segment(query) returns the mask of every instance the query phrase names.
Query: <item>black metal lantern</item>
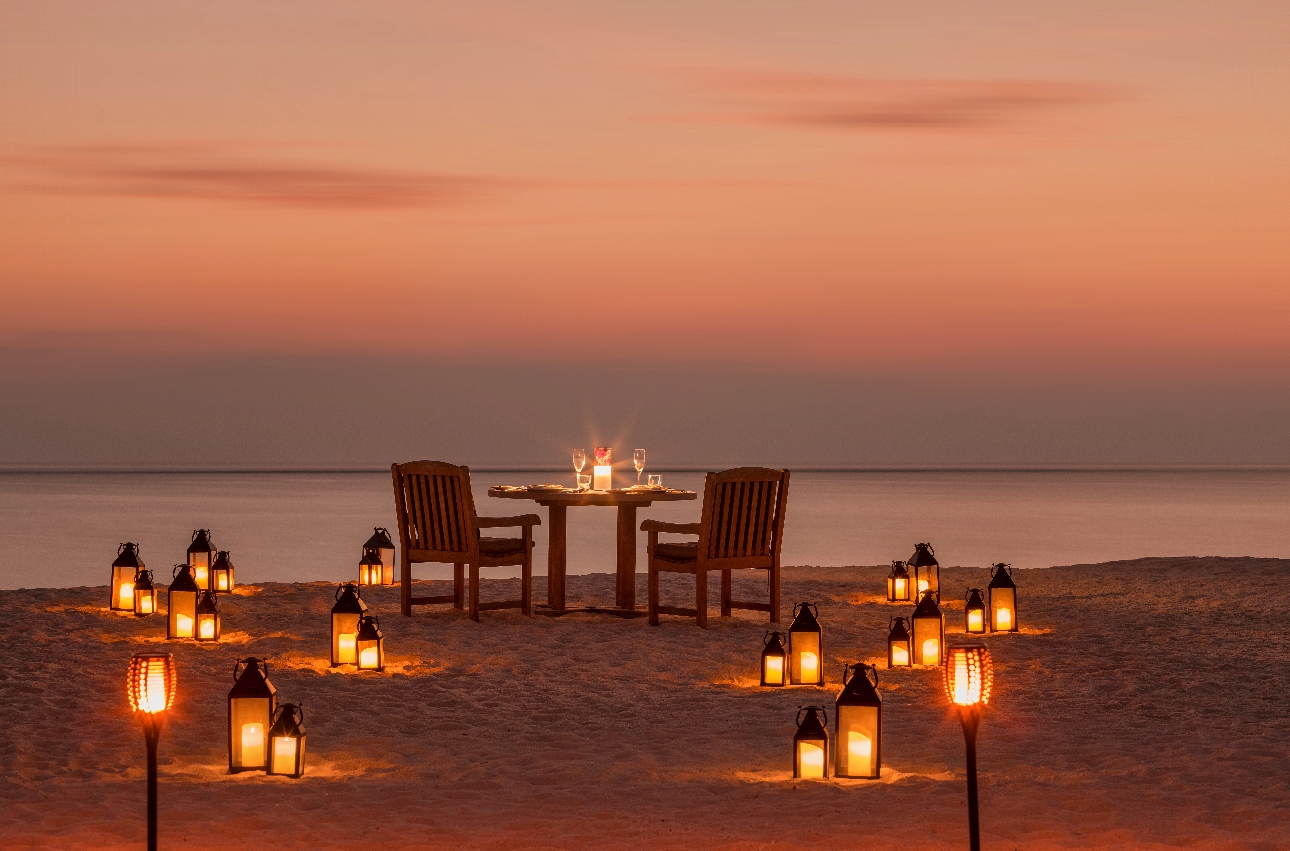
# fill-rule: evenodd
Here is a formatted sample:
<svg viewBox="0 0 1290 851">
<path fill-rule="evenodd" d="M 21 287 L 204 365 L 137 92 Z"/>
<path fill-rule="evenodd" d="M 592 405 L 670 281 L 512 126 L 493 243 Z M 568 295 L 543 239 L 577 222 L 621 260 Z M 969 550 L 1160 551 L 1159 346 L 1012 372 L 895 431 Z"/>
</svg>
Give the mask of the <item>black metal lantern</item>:
<svg viewBox="0 0 1290 851">
<path fill-rule="evenodd" d="M 220 635 L 220 618 L 215 593 L 211 591 L 202 591 L 196 607 L 196 626 L 194 638 L 198 641 L 205 642 L 218 642 Z"/>
<path fill-rule="evenodd" d="M 218 551 L 210 573 L 210 590 L 217 593 L 231 593 L 235 586 L 235 569 L 228 551 Z"/>
<path fill-rule="evenodd" d="M 137 617 L 145 617 L 158 611 L 158 596 L 153 580 L 152 572 L 141 567 L 137 572 L 133 587 L 133 598 L 134 612 Z"/>
<path fill-rule="evenodd" d="M 381 570 L 378 580 L 371 583 L 390 586 L 395 584 L 395 546 L 388 530 L 383 527 L 374 527 L 374 533 L 363 546 L 365 550 L 369 548 L 376 549 L 381 565 Z"/>
<path fill-rule="evenodd" d="M 139 569 L 146 566 L 139 558 L 139 549 L 137 544 L 129 542 L 119 544 L 118 554 L 112 565 L 110 600 L 110 609 L 114 611 L 134 611 L 134 584 Z"/>
<path fill-rule="evenodd" d="M 911 581 L 906 562 L 898 560 L 893 560 L 891 570 L 887 579 L 887 602 L 907 602 L 911 600 Z"/>
<path fill-rule="evenodd" d="M 786 684 L 785 671 L 785 665 L 787 654 L 782 642 L 783 634 L 777 631 L 771 631 L 766 633 L 764 640 L 764 648 L 761 657 L 761 686 L 782 687 Z"/>
<path fill-rule="evenodd" d="M 826 728 L 827 722 L 827 712 L 823 707 L 809 706 L 799 708 L 797 719 L 798 728 L 793 740 L 794 750 L 794 778 L 807 779 L 823 779 L 828 777 L 828 753 L 829 735 Z"/>
<path fill-rule="evenodd" d="M 253 657 L 236 660 L 234 674 L 235 683 L 228 695 L 229 771 L 233 773 L 250 770 L 268 770 L 268 737 L 277 706 L 276 690 L 269 680 L 267 663 Z"/>
<path fill-rule="evenodd" d="M 943 657 L 944 647 L 944 619 L 933 592 L 929 590 L 924 592 L 923 596 L 911 617 L 912 646 L 914 657 L 914 664 L 925 666 L 940 666 Z"/>
<path fill-rule="evenodd" d="M 917 601 L 921 600 L 923 594 L 930 591 L 934 594 L 937 603 L 940 603 L 939 574 L 939 565 L 934 556 L 934 551 L 930 543 L 917 543 L 915 552 L 908 561 L 909 567 L 913 569 L 913 586 L 911 599 Z"/>
<path fill-rule="evenodd" d="M 279 708 L 270 733 L 270 762 L 267 770 L 267 774 L 300 778 L 304 773 L 306 733 L 303 723 L 303 708 L 297 704 L 284 703 Z"/>
<path fill-rule="evenodd" d="M 332 644 L 331 663 L 333 667 L 345 664 L 358 664 L 357 639 L 360 618 L 367 612 L 367 605 L 361 600 L 358 586 L 352 582 L 338 586 L 336 593 L 336 602 L 332 610 Z"/>
<path fill-rule="evenodd" d="M 913 662 L 912 645 L 908 619 L 901 617 L 897 617 L 890 620 L 889 624 L 888 649 L 888 668 L 907 667 L 912 667 Z"/>
<path fill-rule="evenodd" d="M 986 606 L 980 589 L 969 589 L 966 594 L 965 613 L 965 632 L 969 634 L 982 634 L 986 632 Z"/>
<path fill-rule="evenodd" d="M 193 532 L 192 542 L 187 551 L 188 565 L 193 568 L 193 579 L 200 590 L 210 590 L 210 571 L 216 554 L 216 550 L 211 540 L 209 529 L 198 529 Z"/>
<path fill-rule="evenodd" d="M 1016 587 L 1012 578 L 1011 566 L 1004 563 L 998 563 L 992 566 L 991 581 L 988 587 L 989 602 L 990 628 L 992 632 L 1017 632 L 1019 628 L 1017 610 Z"/>
<path fill-rule="evenodd" d="M 365 548 L 359 564 L 359 584 L 363 586 L 379 585 L 382 571 L 382 565 L 379 552 L 376 548 Z"/>
<path fill-rule="evenodd" d="M 823 685 L 824 679 L 822 664 L 822 630 L 818 621 L 818 610 L 813 603 L 801 602 L 794 607 L 794 620 L 788 631 L 789 645 L 789 683 L 796 685 Z"/>
<path fill-rule="evenodd" d="M 364 614 L 359 621 L 356 642 L 356 649 L 359 670 L 383 671 L 384 661 L 383 635 L 379 628 L 379 622 L 377 616 Z"/>
<path fill-rule="evenodd" d="M 834 750 L 834 776 L 874 780 L 879 777 L 881 764 L 881 698 L 877 690 L 878 676 L 875 667 L 862 663 L 849 666 L 843 674 L 844 687 L 835 702 L 835 719 L 836 731 Z"/>
<path fill-rule="evenodd" d="M 173 580 L 168 590 L 167 639 L 193 638 L 195 634 L 197 604 L 199 589 L 193 578 L 193 569 L 188 565 L 176 565 L 172 574 Z"/>
</svg>

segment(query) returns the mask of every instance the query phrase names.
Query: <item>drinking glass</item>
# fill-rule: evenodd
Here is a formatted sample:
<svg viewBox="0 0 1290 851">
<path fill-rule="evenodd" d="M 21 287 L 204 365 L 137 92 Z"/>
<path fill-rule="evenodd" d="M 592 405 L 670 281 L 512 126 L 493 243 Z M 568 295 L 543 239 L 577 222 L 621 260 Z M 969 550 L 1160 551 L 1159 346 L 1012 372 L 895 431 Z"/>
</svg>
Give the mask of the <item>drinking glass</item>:
<svg viewBox="0 0 1290 851">
<path fill-rule="evenodd" d="M 662 476 L 657 474 L 652 474 L 648 476 L 648 485 L 651 487 L 663 487 Z"/>
<path fill-rule="evenodd" d="M 579 480 L 579 475 L 585 466 L 586 460 L 586 454 L 585 449 L 577 449 L 572 452 L 572 461 L 575 471 L 575 482 Z"/>
<path fill-rule="evenodd" d="M 592 482 L 592 477 L 588 474 L 579 474 L 576 476 L 577 484 L 577 489 L 580 491 L 590 490 Z"/>
<path fill-rule="evenodd" d="M 645 465 L 646 454 L 644 449 L 635 449 L 633 455 L 633 462 L 638 475 L 637 486 L 641 484 L 641 474 Z"/>
</svg>

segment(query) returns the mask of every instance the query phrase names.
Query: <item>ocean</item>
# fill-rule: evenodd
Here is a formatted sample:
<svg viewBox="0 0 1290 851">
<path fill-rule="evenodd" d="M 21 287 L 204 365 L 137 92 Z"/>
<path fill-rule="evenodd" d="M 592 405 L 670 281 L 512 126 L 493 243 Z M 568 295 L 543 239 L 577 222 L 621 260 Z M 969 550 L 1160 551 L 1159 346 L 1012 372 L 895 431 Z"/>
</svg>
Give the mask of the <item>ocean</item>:
<svg viewBox="0 0 1290 851">
<path fill-rule="evenodd" d="M 1002 561 L 1023 569 L 1155 556 L 1246 556 L 1290 558 L 1290 469 L 1260 470 L 937 471 L 797 472 L 792 476 L 783 554 L 786 565 L 873 565 L 910 557 L 917 542 L 931 542 L 942 565 L 986 565 Z M 119 541 L 139 542 L 143 559 L 161 581 L 169 582 L 172 565 L 183 562 L 193 528 L 210 528 L 216 547 L 230 551 L 239 583 L 356 579 L 361 546 L 376 526 L 396 527 L 389 473 L 218 472 L 214 473 L 10 473 L 0 473 L 0 588 L 106 585 Z M 570 573 L 612 572 L 615 558 L 615 510 L 590 507 L 569 510 L 568 556 Z M 486 489 L 493 484 L 568 483 L 569 474 L 491 471 L 472 474 L 478 512 L 492 516 L 545 511 L 529 503 L 487 498 Z M 638 517 L 695 522 L 700 510 L 697 502 L 655 504 Z M 702 473 L 663 472 L 666 485 L 701 490 Z M 545 528 L 537 528 L 536 574 L 545 573 Z M 450 568 L 419 568 L 416 576 L 434 578 L 450 575 Z M 638 570 L 645 570 L 644 535 L 638 535 Z M 500 568 L 485 575 L 507 575 Z"/>
</svg>

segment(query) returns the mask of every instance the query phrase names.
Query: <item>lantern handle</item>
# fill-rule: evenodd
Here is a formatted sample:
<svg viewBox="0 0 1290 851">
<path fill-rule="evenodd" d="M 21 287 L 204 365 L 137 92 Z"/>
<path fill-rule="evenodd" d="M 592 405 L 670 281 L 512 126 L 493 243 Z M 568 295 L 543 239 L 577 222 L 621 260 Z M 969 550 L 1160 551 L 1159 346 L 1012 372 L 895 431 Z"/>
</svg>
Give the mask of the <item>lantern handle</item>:
<svg viewBox="0 0 1290 851">
<path fill-rule="evenodd" d="M 800 728 L 802 721 L 802 714 L 807 711 L 814 710 L 820 713 L 824 716 L 824 725 L 827 729 L 828 723 L 827 710 L 821 706 L 810 705 L 805 707 L 799 706 L 796 723 Z"/>
<path fill-rule="evenodd" d="M 773 631 L 767 630 L 764 636 L 763 642 L 764 646 L 768 645 L 772 637 L 784 635 L 778 631 Z"/>
<path fill-rule="evenodd" d="M 351 582 L 347 582 L 345 583 L 338 583 L 334 598 L 335 600 L 339 600 L 342 593 L 348 588 L 352 586 L 355 595 L 361 598 L 361 593 L 358 585 Z"/>
<path fill-rule="evenodd" d="M 172 571 L 172 579 L 176 579 L 178 577 L 180 570 L 187 570 L 190 566 L 186 564 L 176 564 Z"/>
</svg>

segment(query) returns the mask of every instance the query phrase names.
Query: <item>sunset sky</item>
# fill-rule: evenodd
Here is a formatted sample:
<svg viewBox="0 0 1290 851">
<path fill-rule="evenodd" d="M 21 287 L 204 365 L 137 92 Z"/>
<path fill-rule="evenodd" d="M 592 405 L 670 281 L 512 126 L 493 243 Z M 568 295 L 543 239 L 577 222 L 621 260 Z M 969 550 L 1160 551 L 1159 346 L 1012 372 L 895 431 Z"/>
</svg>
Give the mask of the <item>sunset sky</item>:
<svg viewBox="0 0 1290 851">
<path fill-rule="evenodd" d="M 1290 463 L 1290 5 L 1283 2 L 690 2 L 680 3 L 14 2 L 0 10 L 0 431 L 0 466 L 367 465 L 424 456 L 475 464 L 563 464 L 565 447 L 599 440 L 648 441 L 673 463 Z"/>
</svg>

